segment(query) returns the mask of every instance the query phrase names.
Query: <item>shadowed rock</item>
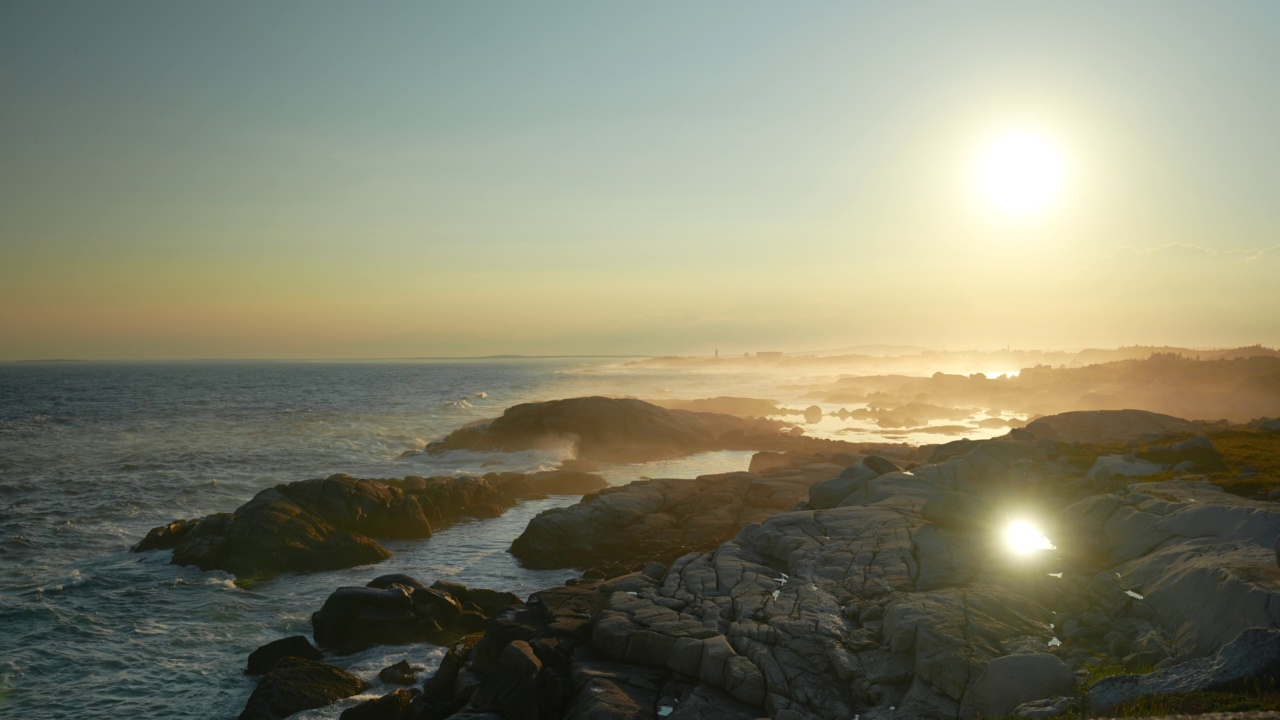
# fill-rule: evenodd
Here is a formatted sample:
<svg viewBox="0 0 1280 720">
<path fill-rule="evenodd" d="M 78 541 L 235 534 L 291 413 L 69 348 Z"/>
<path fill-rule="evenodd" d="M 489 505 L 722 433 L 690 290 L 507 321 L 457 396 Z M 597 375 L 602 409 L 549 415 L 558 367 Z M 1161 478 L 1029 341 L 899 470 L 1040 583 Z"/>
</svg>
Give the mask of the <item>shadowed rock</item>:
<svg viewBox="0 0 1280 720">
<path fill-rule="evenodd" d="M 1087 443 L 1152 439 L 1171 434 L 1199 432 L 1198 425 L 1172 416 L 1141 410 L 1097 410 L 1067 412 L 1038 419 L 1028 424 L 1025 429 L 1037 438 L 1048 438 L 1060 442 L 1078 442 Z"/>
<path fill-rule="evenodd" d="M 218 513 L 199 520 L 179 521 L 153 529 L 133 550 L 173 549 L 173 564 L 194 565 L 204 570 L 221 569 L 242 577 L 267 577 L 285 571 L 306 572 L 337 569 L 379 562 L 391 554 L 372 538 L 423 538 L 431 536 L 433 528 L 466 516 L 491 516 L 515 504 L 496 486 L 481 478 L 409 477 L 402 480 L 366 480 L 340 474 L 324 478 L 279 485 L 263 491 L 233 513 Z"/>
<path fill-rule="evenodd" d="M 427 452 L 438 453 L 454 449 L 507 452 L 524 450 L 573 448 L 581 458 L 614 462 L 636 462 L 681 456 L 725 447 L 721 440 L 732 431 L 735 438 L 753 434 L 776 435 L 783 425 L 775 421 L 745 419 L 729 415 L 665 409 L 640 400 L 597 397 L 586 397 L 517 405 L 507 409 L 499 418 L 465 427 L 428 446 Z"/>
<path fill-rule="evenodd" d="M 271 670 L 278 661 L 286 657 L 293 657 L 316 661 L 323 659 L 323 653 L 314 647 L 306 637 L 299 635 L 280 639 L 263 645 L 248 656 L 246 674 L 255 675 L 261 675 Z"/>
<path fill-rule="evenodd" d="M 734 473 L 701 476 L 695 479 L 653 479 L 607 489 L 588 496 L 575 506 L 547 510 L 535 517 L 510 548 L 525 566 L 539 568 L 610 565 L 627 567 L 653 560 L 668 562 L 690 551 L 712 549 L 749 523 L 760 521 L 805 499 L 811 484 L 837 476 L 844 469 L 834 465 L 813 465 L 800 468 L 776 468 L 764 474 Z"/>
<path fill-rule="evenodd" d="M 305 659 L 291 657 L 282 659 L 262 679 L 250 697 L 240 716 L 240 720 L 279 720 L 300 711 L 325 706 L 344 698 L 360 693 L 369 686 L 358 677 L 334 667 Z"/>
<path fill-rule="evenodd" d="M 333 592 L 320 609 L 311 616 L 316 644 L 344 655 L 377 645 L 402 644 L 427 641 L 445 644 L 465 635 L 481 630 L 492 615 L 504 608 L 522 604 L 514 594 L 477 589 L 471 590 L 457 583 L 440 583 L 428 588 L 408 575 L 394 574 L 377 577 L 364 587 L 342 587 Z"/>
</svg>

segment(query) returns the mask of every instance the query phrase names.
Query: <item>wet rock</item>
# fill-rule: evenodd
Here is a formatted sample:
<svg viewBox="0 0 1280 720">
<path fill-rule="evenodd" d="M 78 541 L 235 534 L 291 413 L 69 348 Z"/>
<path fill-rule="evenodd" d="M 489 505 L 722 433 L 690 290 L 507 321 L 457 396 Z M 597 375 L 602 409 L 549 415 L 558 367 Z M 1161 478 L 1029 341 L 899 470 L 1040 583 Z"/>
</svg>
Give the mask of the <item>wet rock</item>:
<svg viewBox="0 0 1280 720">
<path fill-rule="evenodd" d="M 1011 655 L 995 659 L 985 668 L 972 688 L 965 696 L 960 713 L 961 717 L 967 720 L 977 717 L 993 717 L 1012 713 L 1018 706 L 1028 702 L 1071 695 L 1075 689 L 1075 675 L 1061 659 L 1049 654 Z"/>
<path fill-rule="evenodd" d="M 1146 675 L 1122 675 L 1108 677 L 1098 681 L 1088 692 L 1090 711 L 1103 712 L 1123 702 L 1144 696 L 1198 692 L 1245 691 L 1276 687 L 1280 682 L 1280 629 L 1253 628 L 1244 631 L 1235 639 L 1212 656 L 1186 662 Z"/>
<path fill-rule="evenodd" d="M 248 658 L 246 674 L 255 675 L 261 675 L 271 670 L 280 659 L 287 657 L 293 657 L 316 661 L 323 659 L 323 653 L 312 645 L 306 637 L 299 635 L 284 638 L 267 643 L 251 653 Z"/>
<path fill-rule="evenodd" d="M 392 665 L 382 669 L 379 673 L 379 679 L 384 683 L 408 686 L 415 683 L 417 670 L 405 660 L 401 661 Z"/>
<path fill-rule="evenodd" d="M 340 720 L 413 720 L 412 710 L 415 694 L 410 690 L 401 688 L 393 691 L 379 698 L 360 703 L 344 710 L 340 716 Z"/>
<path fill-rule="evenodd" d="M 377 645 L 391 645 L 428 641 L 445 644 L 480 629 L 494 612 L 520 601 L 511 594 L 469 589 L 457 584 L 448 584 L 458 595 L 434 586 L 426 587 L 412 578 L 402 575 L 389 575 L 375 579 L 365 587 L 342 587 L 333 592 L 311 617 L 315 639 L 320 646 L 342 654 L 347 654 Z"/>
<path fill-rule="evenodd" d="M 239 716 L 240 720 L 278 720 L 303 710 L 326 706 L 338 700 L 358 694 L 367 688 L 367 684 L 356 676 L 334 667 L 305 659 L 289 657 L 278 661 L 273 669 L 264 676 L 250 697 L 243 711 Z"/>
<path fill-rule="evenodd" d="M 429 538 L 433 524 L 441 525 L 468 514 L 469 508 L 480 508 L 472 512 L 492 515 L 514 504 L 511 499 L 480 478 L 406 478 L 402 480 L 369 480 L 340 475 L 280 485 L 264 490 L 233 513 L 221 513 L 190 521 L 181 521 L 153 529 L 133 551 L 172 548 L 174 564 L 197 566 L 204 570 L 221 569 L 242 577 L 267 577 L 284 571 L 307 572 L 337 569 L 379 562 L 391 554 L 372 538 Z"/>
</svg>

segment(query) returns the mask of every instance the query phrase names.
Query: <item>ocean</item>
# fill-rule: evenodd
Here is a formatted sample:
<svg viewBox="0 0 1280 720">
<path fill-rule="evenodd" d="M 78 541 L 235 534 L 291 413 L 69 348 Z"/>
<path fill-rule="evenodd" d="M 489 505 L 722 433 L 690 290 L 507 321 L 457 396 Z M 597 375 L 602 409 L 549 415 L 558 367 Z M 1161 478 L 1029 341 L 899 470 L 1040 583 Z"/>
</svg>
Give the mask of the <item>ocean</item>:
<svg viewBox="0 0 1280 720">
<path fill-rule="evenodd" d="M 469 422 L 494 416 L 520 402 L 599 394 L 647 398 L 766 397 L 803 409 L 808 378 L 644 368 L 613 359 L 510 359 L 363 362 L 0 363 L 0 718 L 231 718 L 238 715 L 255 684 L 242 672 L 248 653 L 265 643 L 292 634 L 310 635 L 309 615 L 340 585 L 363 585 L 378 575 L 402 571 L 427 583 L 443 578 L 524 595 L 574 576 L 574 571 L 532 571 L 521 568 L 506 550 L 538 511 L 578 501 L 572 496 L 525 502 L 496 519 L 460 522 L 425 540 L 383 542 L 395 557 L 374 566 L 280 578 L 239 588 L 228 574 L 170 565 L 168 552 L 130 553 L 129 549 L 152 527 L 173 520 L 233 510 L 267 486 L 342 472 L 368 478 L 553 468 L 562 458 L 545 453 L 405 455 Z M 750 452 L 716 452 L 683 459 L 612 467 L 602 473 L 614 485 L 645 477 L 686 477 L 748 468 Z M 433 672 L 444 651 L 429 645 L 380 648 L 326 660 L 375 682 L 366 699 L 390 691 L 376 682 L 377 670 L 404 658 Z M 822 421 L 805 426 L 809 435 L 883 441 L 885 430 L 835 417 L 836 407 L 825 407 Z M 359 698 L 295 716 L 302 720 L 335 717 Z M 951 436 L 906 433 L 913 442 L 940 442 Z M 969 438 L 999 432 L 974 428 Z"/>
<path fill-rule="evenodd" d="M 505 551 L 535 513 L 578 500 L 567 496 L 523 503 L 500 518 L 459 523 L 426 540 L 384 543 L 395 556 L 379 565 L 305 575 L 287 575 L 247 588 L 237 587 L 228 574 L 170 565 L 168 552 L 132 553 L 128 550 L 152 527 L 173 520 L 232 510 L 267 486 L 342 472 L 369 478 L 551 468 L 560 458 L 532 453 L 400 457 L 468 422 L 489 417 L 518 402 L 591 394 L 691 397 L 761 390 L 759 379 L 628 369 L 615 360 L 569 358 L 375 362 L 0 363 L 0 717 L 25 719 L 79 717 L 151 719 L 236 717 L 255 684 L 242 672 L 247 654 L 264 643 L 291 634 L 310 634 L 309 617 L 334 589 L 393 572 L 405 572 L 429 583 L 442 577 L 524 595 L 575 575 L 572 571 L 527 571 Z M 615 484 L 646 476 L 690 477 L 702 473 L 746 469 L 750 453 L 723 452 L 681 460 L 613 468 L 605 475 Z M 443 651 L 428 645 L 380 648 L 328 661 L 376 681 L 377 670 L 403 658 L 433 670 Z M 335 718 L 350 701 L 298 717 Z M 370 697 L 389 690 L 376 684 Z"/>
</svg>

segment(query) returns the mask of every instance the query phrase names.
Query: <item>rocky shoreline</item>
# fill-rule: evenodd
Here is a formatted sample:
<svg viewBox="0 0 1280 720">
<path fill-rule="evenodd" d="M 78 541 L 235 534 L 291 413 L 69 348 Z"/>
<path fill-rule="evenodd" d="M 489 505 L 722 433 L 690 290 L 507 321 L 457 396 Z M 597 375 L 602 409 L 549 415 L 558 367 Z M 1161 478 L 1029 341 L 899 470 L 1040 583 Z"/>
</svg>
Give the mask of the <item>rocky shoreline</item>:
<svg viewBox="0 0 1280 720">
<path fill-rule="evenodd" d="M 279 717 L 365 691 L 364 683 L 326 671 L 316 652 L 347 653 L 373 644 L 429 642 L 450 648 L 438 671 L 423 683 L 347 708 L 345 720 L 531 720 L 551 718 L 701 718 L 747 719 L 1061 717 L 1107 712 L 1137 698 L 1169 693 L 1280 690 L 1280 505 L 1230 494 L 1207 480 L 1228 464 L 1196 424 L 1152 413 L 1098 411 L 1043 418 L 1000 439 L 947 444 L 930 450 L 930 463 L 854 452 L 760 453 L 749 470 L 690 479 L 654 479 L 587 492 L 578 504 L 540 513 L 510 548 L 527 566 L 585 568 L 584 577 L 526 598 L 404 576 L 380 576 L 365 588 L 339 588 L 312 617 L 317 646 L 290 638 L 295 653 L 268 670 L 241 718 Z M 184 544 L 237 541 L 221 528 L 256 524 L 255 515 L 291 502 L 343 532 L 402 537 L 424 506 L 417 499 L 469 488 L 440 520 L 511 501 L 529 477 L 367 481 L 338 477 L 267 490 L 231 517 L 154 531 L 138 549 L 175 539 L 175 563 Z M 1054 547 L 1020 553 L 1002 542 L 1009 522 L 1034 518 Z M 1095 454 L 1084 443 L 1116 441 L 1131 450 L 1124 455 Z M 325 482 L 348 490 L 346 503 L 320 504 Z M 327 552 L 337 541 L 326 539 L 306 552 Z M 374 504 L 353 515 L 351 498 Z"/>
</svg>

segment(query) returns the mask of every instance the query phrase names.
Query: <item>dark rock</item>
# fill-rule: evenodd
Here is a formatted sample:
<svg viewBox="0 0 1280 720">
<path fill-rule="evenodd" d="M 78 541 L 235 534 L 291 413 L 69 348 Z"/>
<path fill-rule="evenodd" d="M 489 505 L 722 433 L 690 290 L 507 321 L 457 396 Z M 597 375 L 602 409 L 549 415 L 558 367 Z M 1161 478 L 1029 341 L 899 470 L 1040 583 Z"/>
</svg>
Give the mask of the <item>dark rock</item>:
<svg viewBox="0 0 1280 720">
<path fill-rule="evenodd" d="M 806 423 L 813 424 L 820 422 L 823 416 L 822 410 L 818 405 L 813 405 L 808 407 L 802 412 Z"/>
<path fill-rule="evenodd" d="M 494 670 L 481 684 L 471 698 L 471 704 L 478 709 L 501 712 L 508 720 L 538 720 L 538 675 L 543 666 L 528 643 L 522 640 L 515 640 L 504 648 Z"/>
<path fill-rule="evenodd" d="M 367 689 L 367 684 L 356 676 L 334 667 L 309 660 L 287 657 L 279 660 L 273 669 L 264 676 L 250 697 L 243 712 L 239 715 L 240 720 L 279 720 L 300 711 L 325 706 L 344 698 L 357 694 Z"/>
<path fill-rule="evenodd" d="M 316 661 L 323 659 L 323 653 L 312 645 L 306 637 L 299 635 L 284 638 L 267 643 L 251 653 L 248 658 L 246 673 L 253 675 L 261 675 L 271 670 L 280 659 L 287 657 L 293 657 Z"/>
<path fill-rule="evenodd" d="M 1280 629 L 1253 628 L 1244 631 L 1235 639 L 1212 656 L 1186 662 L 1146 675 L 1119 675 L 1100 679 L 1088 692 L 1090 711 L 1103 712 L 1125 701 L 1153 695 L 1199 692 L 1270 691 L 1280 687 Z"/>
<path fill-rule="evenodd" d="M 815 483 L 809 488 L 808 503 L 812 509 L 827 509 L 838 506 L 848 495 L 865 484 L 868 480 L 873 479 L 881 474 L 867 465 L 863 461 L 848 467 L 836 478 Z"/>
<path fill-rule="evenodd" d="M 1198 435 L 1193 438 L 1176 443 L 1171 446 L 1154 446 L 1135 453 L 1138 458 L 1163 465 L 1176 466 L 1186 463 L 1191 463 L 1192 467 L 1203 470 L 1218 470 L 1226 467 L 1222 456 L 1209 439 L 1203 435 Z"/>
<path fill-rule="evenodd" d="M 173 549 L 198 523 L 199 519 L 189 519 L 187 520 L 179 520 L 154 528 L 133 548 L 133 552 L 142 552 L 152 550 L 158 550 Z"/>
<path fill-rule="evenodd" d="M 418 671 L 405 660 L 401 661 L 392 665 L 382 669 L 379 673 L 379 679 L 384 683 L 408 686 L 413 685 L 416 680 L 416 672 Z"/>
<path fill-rule="evenodd" d="M 1070 443 L 1074 442 L 1089 443 L 1137 440 L 1173 434 L 1198 432 L 1198 428 L 1192 423 L 1172 416 L 1141 410 L 1095 410 L 1067 412 L 1037 419 L 1026 426 L 1025 430 L 1038 438 L 1048 438 L 1058 442 Z"/>
<path fill-rule="evenodd" d="M 377 578 L 366 587 L 344 587 L 332 592 L 321 609 L 312 615 L 313 635 L 320 646 L 345 655 L 375 645 L 409 643 L 427 641 L 443 644 L 474 631 L 488 618 L 473 600 L 465 607 L 454 595 L 434 587 L 426 587 L 409 576 L 392 575 Z M 466 597 L 474 596 L 491 608 L 502 607 L 513 595 L 463 589 Z"/>
<path fill-rule="evenodd" d="M 337 569 L 379 562 L 391 554 L 371 538 L 423 538 L 432 535 L 432 523 L 443 524 L 469 513 L 490 516 L 515 503 L 481 478 L 408 478 L 388 481 L 359 479 L 343 474 L 325 478 L 297 482 L 266 489 L 232 513 L 219 513 L 194 521 L 180 521 L 153 529 L 133 551 L 173 548 L 173 563 L 225 570 L 241 577 L 267 577 L 284 571 L 307 572 Z"/>
<path fill-rule="evenodd" d="M 634 482 L 586 496 L 577 505 L 545 511 L 534 518 L 510 548 L 526 567 L 540 568 L 611 565 L 636 571 L 652 560 L 668 564 L 676 558 L 691 551 L 709 549 L 733 536 L 742 527 L 788 509 L 805 498 L 811 484 L 836 476 L 843 468 L 827 465 L 802 467 L 790 473 L 763 476 L 749 473 L 731 473 L 703 476 L 693 480 L 661 479 Z"/>
<path fill-rule="evenodd" d="M 500 418 L 462 428 L 428 447 L 427 452 L 438 453 L 455 449 L 486 451 L 513 451 L 575 447 L 578 457 L 615 462 L 645 461 L 678 456 L 720 448 L 717 440 L 730 431 L 751 434 L 776 434 L 782 424 L 766 420 L 748 420 L 728 415 L 665 409 L 643 401 L 625 398 L 585 397 L 517 405 L 507 409 Z"/>
<path fill-rule="evenodd" d="M 340 714 L 340 720 L 413 720 L 412 706 L 415 695 L 411 690 L 401 688 L 393 691 L 379 698 L 361 703 L 346 709 Z"/>
<path fill-rule="evenodd" d="M 1012 655 L 997 658 L 988 665 L 964 698 L 960 713 L 962 718 L 993 717 L 1010 714 L 1021 704 L 1033 701 L 1072 695 L 1075 689 L 1075 675 L 1061 659 L 1049 654 L 1038 654 Z"/>
<path fill-rule="evenodd" d="M 878 475 L 882 475 L 891 472 L 896 472 L 901 469 L 893 462 L 883 457 L 875 455 L 870 455 L 862 460 L 862 464 L 869 468 Z"/>
</svg>

